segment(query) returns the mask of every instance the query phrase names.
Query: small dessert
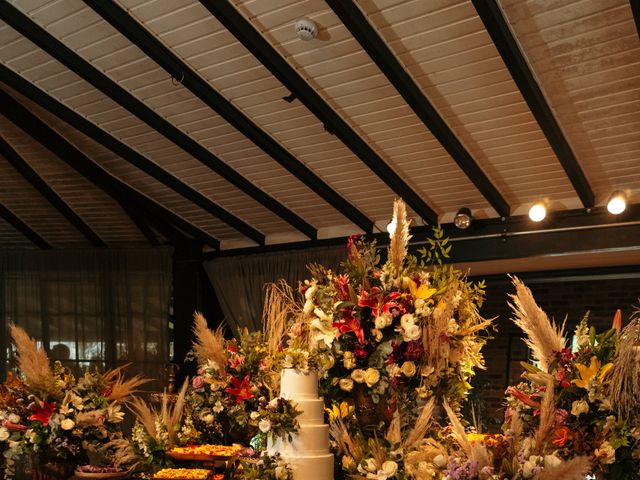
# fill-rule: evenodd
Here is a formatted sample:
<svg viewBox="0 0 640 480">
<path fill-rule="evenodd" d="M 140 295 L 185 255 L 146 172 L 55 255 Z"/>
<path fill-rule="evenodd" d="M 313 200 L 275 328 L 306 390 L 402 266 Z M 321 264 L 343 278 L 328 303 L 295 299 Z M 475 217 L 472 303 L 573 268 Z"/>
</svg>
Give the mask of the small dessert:
<svg viewBox="0 0 640 480">
<path fill-rule="evenodd" d="M 154 478 L 157 479 L 169 479 L 192 480 L 207 480 L 213 472 L 207 469 L 189 468 L 165 468 L 155 473 Z"/>
<path fill-rule="evenodd" d="M 232 457 L 238 455 L 243 450 L 243 446 L 234 446 L 216 445 L 206 444 L 204 445 L 193 445 L 181 447 L 175 447 L 169 452 L 170 454 L 185 455 L 197 455 L 223 457 Z"/>
</svg>

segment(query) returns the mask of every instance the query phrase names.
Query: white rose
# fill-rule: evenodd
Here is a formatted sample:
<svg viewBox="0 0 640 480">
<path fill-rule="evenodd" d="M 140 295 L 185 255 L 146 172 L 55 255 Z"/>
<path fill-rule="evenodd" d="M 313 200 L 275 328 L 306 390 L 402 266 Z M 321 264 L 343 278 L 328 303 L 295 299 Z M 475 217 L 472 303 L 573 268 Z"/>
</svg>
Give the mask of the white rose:
<svg viewBox="0 0 640 480">
<path fill-rule="evenodd" d="M 381 316 L 377 316 L 375 319 L 374 324 L 376 329 L 382 329 L 386 327 L 386 322 L 385 318 Z"/>
<path fill-rule="evenodd" d="M 382 468 L 382 472 L 389 477 L 391 477 L 396 474 L 398 467 L 397 463 L 393 461 L 389 460 L 383 463 Z"/>
<path fill-rule="evenodd" d="M 352 391 L 354 384 L 353 380 L 349 378 L 342 378 L 344 379 L 340 379 L 339 384 L 340 388 L 345 391 L 349 392 Z"/>
<path fill-rule="evenodd" d="M 4 442 L 5 441 L 10 438 L 10 434 L 7 428 L 1 427 L 0 430 L 0 441 Z"/>
<path fill-rule="evenodd" d="M 67 418 L 61 421 L 60 425 L 63 430 L 68 430 L 66 431 L 73 429 L 75 425 L 75 422 L 72 420 Z"/>
<path fill-rule="evenodd" d="M 378 382 L 380 378 L 380 373 L 377 369 L 373 368 L 368 368 L 365 373 L 364 378 L 365 381 L 368 387 L 370 387 L 370 388 Z"/>
<path fill-rule="evenodd" d="M 275 475 L 277 480 L 287 480 L 289 476 L 287 470 L 284 466 L 277 466 L 275 470 Z"/>
<path fill-rule="evenodd" d="M 351 377 L 355 382 L 359 383 L 363 383 L 365 380 L 365 371 L 361 369 L 356 369 L 351 373 Z"/>
<path fill-rule="evenodd" d="M 8 416 L 9 423 L 10 422 L 14 424 L 19 424 L 21 420 L 19 415 L 13 413 Z"/>
<path fill-rule="evenodd" d="M 203 421 L 208 425 L 209 425 L 213 424 L 214 420 L 214 416 L 212 414 L 208 414 L 203 417 Z"/>
<path fill-rule="evenodd" d="M 412 341 L 416 340 L 420 338 L 422 334 L 421 328 L 419 326 L 415 325 L 410 325 L 404 330 L 403 334 L 403 338 L 405 342 Z"/>
<path fill-rule="evenodd" d="M 259 416 L 259 413 L 256 411 L 254 411 L 250 413 L 250 417 L 252 420 L 256 420 Z"/>
<path fill-rule="evenodd" d="M 415 375 L 417 369 L 415 363 L 411 361 L 407 361 L 402 364 L 401 368 L 401 372 L 407 377 L 411 377 Z"/>
<path fill-rule="evenodd" d="M 442 454 L 438 454 L 438 455 L 434 457 L 433 462 L 434 465 L 439 468 L 443 468 L 446 466 L 447 462 L 445 456 Z"/>
<path fill-rule="evenodd" d="M 271 429 L 271 421 L 268 419 L 264 419 L 259 422 L 258 427 L 259 428 L 261 432 L 266 433 Z"/>
<path fill-rule="evenodd" d="M 402 328 L 406 330 L 409 326 L 415 325 L 415 320 L 413 315 L 408 313 L 403 315 L 402 315 L 400 324 Z"/>
<path fill-rule="evenodd" d="M 376 462 L 373 458 L 369 458 L 366 460 L 365 469 L 369 472 L 375 472 L 377 471 L 377 467 Z"/>
<path fill-rule="evenodd" d="M 385 367 L 390 378 L 394 378 L 400 374 L 400 368 L 397 364 L 393 363 L 388 365 Z"/>
<path fill-rule="evenodd" d="M 589 411 L 589 407 L 588 403 L 584 400 L 578 400 L 580 401 L 575 401 L 572 403 L 571 414 L 577 417 L 578 417 L 582 414 L 587 414 Z"/>
</svg>

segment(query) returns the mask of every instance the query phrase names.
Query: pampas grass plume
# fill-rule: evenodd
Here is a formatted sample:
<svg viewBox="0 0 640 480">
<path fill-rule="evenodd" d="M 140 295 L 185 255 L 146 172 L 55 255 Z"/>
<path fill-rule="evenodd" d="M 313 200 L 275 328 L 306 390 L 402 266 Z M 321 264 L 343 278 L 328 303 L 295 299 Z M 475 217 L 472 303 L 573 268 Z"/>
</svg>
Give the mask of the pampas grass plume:
<svg viewBox="0 0 640 480">
<path fill-rule="evenodd" d="M 406 206 L 403 200 L 397 198 L 394 202 L 394 210 L 392 222 L 395 222 L 396 228 L 390 238 L 389 255 L 389 260 L 397 276 L 402 272 L 404 260 L 408 252 L 408 244 L 411 237 L 409 233 L 409 225 L 410 221 L 407 218 Z"/>
<path fill-rule="evenodd" d="M 44 399 L 53 394 L 56 390 L 54 375 L 50 365 L 46 351 L 42 348 L 37 348 L 35 340 L 30 337 L 25 330 L 14 324 L 9 325 L 10 333 L 17 350 L 17 361 L 18 367 L 24 376 L 25 382 L 33 389 Z"/>
<path fill-rule="evenodd" d="M 193 350 L 197 359 L 200 364 L 205 364 L 211 360 L 217 367 L 222 376 L 226 374 L 227 356 L 224 335 L 224 325 L 220 325 L 214 332 L 208 328 L 207 319 L 199 312 L 195 312 L 193 330 L 195 338 L 193 345 Z"/>
</svg>

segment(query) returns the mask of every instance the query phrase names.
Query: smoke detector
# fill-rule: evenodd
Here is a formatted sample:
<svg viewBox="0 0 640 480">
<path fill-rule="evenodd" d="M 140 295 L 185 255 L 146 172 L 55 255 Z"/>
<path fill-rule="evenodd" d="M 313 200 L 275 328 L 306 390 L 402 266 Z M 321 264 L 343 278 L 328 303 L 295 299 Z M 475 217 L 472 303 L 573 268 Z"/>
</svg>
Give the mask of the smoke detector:
<svg viewBox="0 0 640 480">
<path fill-rule="evenodd" d="M 295 24 L 295 30 L 297 37 L 305 41 L 308 41 L 313 39 L 317 36 L 318 30 L 317 24 L 313 21 L 307 18 L 303 18 L 298 20 Z"/>
</svg>

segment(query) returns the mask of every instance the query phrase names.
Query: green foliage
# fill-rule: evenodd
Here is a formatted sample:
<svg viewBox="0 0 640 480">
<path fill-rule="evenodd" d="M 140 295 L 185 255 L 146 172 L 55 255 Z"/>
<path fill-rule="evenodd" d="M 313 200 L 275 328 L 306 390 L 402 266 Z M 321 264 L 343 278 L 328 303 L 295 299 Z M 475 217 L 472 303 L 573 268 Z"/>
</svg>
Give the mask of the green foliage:
<svg viewBox="0 0 640 480">
<path fill-rule="evenodd" d="M 428 247 L 423 247 L 417 251 L 421 254 L 420 266 L 431 265 L 442 265 L 444 259 L 449 259 L 452 246 L 449 237 L 444 237 L 444 231 L 440 225 L 432 227 L 433 233 L 433 237 L 428 237 L 427 239 Z"/>
</svg>

